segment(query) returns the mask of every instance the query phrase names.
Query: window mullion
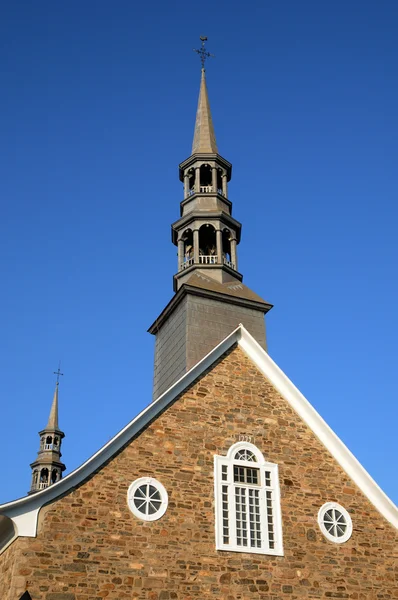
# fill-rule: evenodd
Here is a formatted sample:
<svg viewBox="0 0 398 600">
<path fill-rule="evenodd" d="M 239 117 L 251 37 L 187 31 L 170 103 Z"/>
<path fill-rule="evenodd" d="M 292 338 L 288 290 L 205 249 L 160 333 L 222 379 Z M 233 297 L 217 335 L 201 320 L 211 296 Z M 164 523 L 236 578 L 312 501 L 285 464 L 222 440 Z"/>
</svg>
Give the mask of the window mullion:
<svg viewBox="0 0 398 600">
<path fill-rule="evenodd" d="M 236 516 L 236 511 L 235 484 L 231 481 L 228 485 L 228 501 L 229 515 L 230 537 L 230 545 L 236 547 L 237 545 L 237 539 Z M 230 466 L 231 473 L 233 469 L 233 465 Z"/>
<path fill-rule="evenodd" d="M 261 549 L 268 549 L 269 547 L 268 533 L 267 524 L 267 517 L 266 519 L 267 512 L 266 505 L 265 482 L 265 470 L 261 467 L 261 483 L 262 483 L 260 491 L 260 516 L 261 538 Z"/>
</svg>

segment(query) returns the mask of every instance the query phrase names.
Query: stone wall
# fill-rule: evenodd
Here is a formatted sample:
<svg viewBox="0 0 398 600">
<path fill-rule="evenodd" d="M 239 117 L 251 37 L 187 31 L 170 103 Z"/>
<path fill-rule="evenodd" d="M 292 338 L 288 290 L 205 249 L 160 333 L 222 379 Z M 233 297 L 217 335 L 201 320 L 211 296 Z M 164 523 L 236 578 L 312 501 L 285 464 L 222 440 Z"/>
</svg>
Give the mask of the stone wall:
<svg viewBox="0 0 398 600">
<path fill-rule="evenodd" d="M 98 472 L 78 488 L 40 511 L 37 539 L 19 538 L 0 557 L 0 600 L 18 600 L 27 586 L 33 600 L 173 600 L 199 600 L 218 598 L 228 600 L 266 600 L 349 598 L 355 600 L 384 600 L 398 598 L 396 531 L 375 509 L 345 474 L 309 429 L 257 370 L 239 348 L 235 348 L 180 397 L 134 440 Z M 215 550 L 213 458 L 215 454 L 223 455 L 242 435 L 249 436 L 268 460 L 279 464 L 284 545 L 284 557 Z M 169 508 L 159 521 L 142 522 L 131 514 L 125 501 L 130 482 L 141 476 L 154 476 L 162 482 L 169 494 Z M 326 540 L 317 526 L 317 510 L 327 501 L 337 501 L 350 512 L 353 523 L 353 536 L 340 546 Z M 12 585 L 8 565 L 13 562 Z"/>
</svg>

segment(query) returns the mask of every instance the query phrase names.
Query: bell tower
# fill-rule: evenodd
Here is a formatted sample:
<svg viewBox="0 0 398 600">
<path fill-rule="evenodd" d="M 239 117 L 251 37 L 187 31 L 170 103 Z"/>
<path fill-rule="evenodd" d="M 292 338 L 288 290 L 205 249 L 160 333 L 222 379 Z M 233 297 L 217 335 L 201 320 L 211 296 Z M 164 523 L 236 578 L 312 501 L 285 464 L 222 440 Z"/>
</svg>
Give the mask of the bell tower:
<svg viewBox="0 0 398 600">
<path fill-rule="evenodd" d="M 58 420 L 58 394 L 60 370 L 58 368 L 57 375 L 57 380 L 47 426 L 39 432 L 40 440 L 40 445 L 37 458 L 30 466 L 32 470 L 32 478 L 30 494 L 37 492 L 55 483 L 61 479 L 63 471 L 66 469 L 65 465 L 61 460 L 61 444 L 65 434 L 59 429 Z"/>
<path fill-rule="evenodd" d="M 264 315 L 273 307 L 242 283 L 243 276 L 238 269 L 238 248 L 241 238 L 241 224 L 232 215 L 232 203 L 229 197 L 228 185 L 232 174 L 232 165 L 218 153 L 215 133 L 210 108 L 204 63 L 209 54 L 203 46 L 207 38 L 201 38 L 202 46 L 198 52 L 202 61 L 200 88 L 191 155 L 179 165 L 179 177 L 183 185 L 183 198 L 180 204 L 180 218 L 171 225 L 172 241 L 177 248 L 177 270 L 173 278 L 174 296 L 147 331 L 156 336 L 153 398 L 156 399 L 209 352 L 241 323 L 265 349 L 266 342 Z"/>
<path fill-rule="evenodd" d="M 228 183 L 231 179 L 232 165 L 219 155 L 211 115 L 204 68 L 202 68 L 199 97 L 191 156 L 179 165 L 180 180 L 184 183 L 184 198 L 180 205 L 181 218 L 172 225 L 172 241 L 178 248 L 178 270 L 174 278 L 174 290 L 177 291 L 193 272 L 200 274 L 206 274 L 221 283 L 242 280 L 242 275 L 238 272 L 237 245 L 240 240 L 241 224 L 232 217 L 232 204 L 228 199 Z"/>
</svg>

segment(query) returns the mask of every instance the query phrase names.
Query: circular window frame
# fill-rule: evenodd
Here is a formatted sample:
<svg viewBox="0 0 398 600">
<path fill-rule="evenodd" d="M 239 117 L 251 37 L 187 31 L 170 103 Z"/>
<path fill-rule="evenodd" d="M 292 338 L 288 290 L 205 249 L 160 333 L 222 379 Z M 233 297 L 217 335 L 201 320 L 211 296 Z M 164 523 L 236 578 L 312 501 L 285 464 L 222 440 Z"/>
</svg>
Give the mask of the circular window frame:
<svg viewBox="0 0 398 600">
<path fill-rule="evenodd" d="M 330 541 L 334 543 L 340 544 L 344 543 L 349 540 L 352 534 L 353 528 L 351 517 L 347 510 L 336 502 L 328 502 L 323 505 L 319 510 L 318 515 L 318 524 L 320 528 L 323 535 Z M 339 511 L 345 519 L 347 527 L 345 532 L 342 536 L 338 537 L 331 534 L 326 528 L 324 522 L 324 517 L 326 512 L 331 509 L 334 509 Z"/>
<path fill-rule="evenodd" d="M 143 521 L 155 521 L 161 518 L 166 512 L 168 505 L 168 495 L 165 488 L 157 479 L 150 477 L 143 477 L 136 480 L 129 486 L 127 494 L 127 503 L 130 510 L 134 516 Z M 161 504 L 159 510 L 152 514 L 145 514 L 137 508 L 134 502 L 134 495 L 138 488 L 143 485 L 151 485 L 155 487 L 160 494 L 161 498 Z"/>
</svg>

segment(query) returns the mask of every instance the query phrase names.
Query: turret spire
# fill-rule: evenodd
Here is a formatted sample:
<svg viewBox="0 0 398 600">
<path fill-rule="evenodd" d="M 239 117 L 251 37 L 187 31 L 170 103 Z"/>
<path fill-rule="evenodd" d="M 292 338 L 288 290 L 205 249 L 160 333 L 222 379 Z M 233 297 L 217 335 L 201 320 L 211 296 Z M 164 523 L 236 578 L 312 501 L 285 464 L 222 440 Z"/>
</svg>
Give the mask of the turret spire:
<svg viewBox="0 0 398 600">
<path fill-rule="evenodd" d="M 196 118 L 193 143 L 192 148 L 192 154 L 201 153 L 206 153 L 217 154 L 218 152 L 212 119 L 208 95 L 204 68 L 202 68 L 201 83 Z"/>
<path fill-rule="evenodd" d="M 57 381 L 55 388 L 52 404 L 46 429 L 58 429 L 58 387 L 59 385 Z"/>
<path fill-rule="evenodd" d="M 53 400 L 49 417 L 46 429 L 51 429 L 58 430 L 58 397 L 59 377 L 64 375 L 60 370 L 60 364 L 59 362 L 58 370 L 53 374 L 57 375 L 56 385 L 54 393 Z"/>
<path fill-rule="evenodd" d="M 218 152 L 211 114 L 206 82 L 205 71 L 205 62 L 207 58 L 215 56 L 205 49 L 206 36 L 201 36 L 201 49 L 193 49 L 200 57 L 202 67 L 202 71 L 200 89 L 196 119 L 192 149 L 192 154 L 199 153 L 206 153 L 217 154 Z"/>
<path fill-rule="evenodd" d="M 52 403 L 48 421 L 45 429 L 39 432 L 40 438 L 40 446 L 37 458 L 31 465 L 32 471 L 32 480 L 30 493 L 36 492 L 49 486 L 58 481 L 62 478 L 62 474 L 66 467 L 61 460 L 61 444 L 65 434 L 59 429 L 58 420 L 58 399 L 59 383 L 60 369 L 58 367 L 56 384 Z"/>
</svg>

